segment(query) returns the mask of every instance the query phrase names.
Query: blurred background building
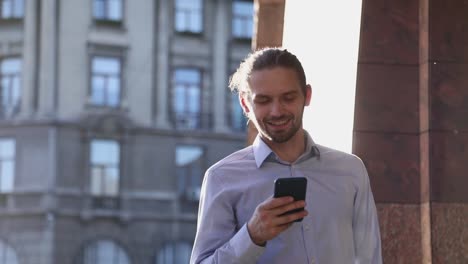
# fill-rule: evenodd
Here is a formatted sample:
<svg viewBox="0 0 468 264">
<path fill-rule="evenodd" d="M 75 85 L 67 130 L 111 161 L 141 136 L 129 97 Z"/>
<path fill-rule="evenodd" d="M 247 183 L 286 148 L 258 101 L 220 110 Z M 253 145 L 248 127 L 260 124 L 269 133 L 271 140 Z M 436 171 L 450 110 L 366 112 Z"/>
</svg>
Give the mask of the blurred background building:
<svg viewBox="0 0 468 264">
<path fill-rule="evenodd" d="M 113 0 L 1 0 L 0 8 L 0 264 L 101 263 L 187 263 L 195 234 L 199 192 L 204 170 L 222 157 L 245 146 L 245 121 L 235 95 L 227 89 L 228 77 L 251 49 L 253 2 L 245 0 L 141 0 L 135 1 Z"/>
</svg>

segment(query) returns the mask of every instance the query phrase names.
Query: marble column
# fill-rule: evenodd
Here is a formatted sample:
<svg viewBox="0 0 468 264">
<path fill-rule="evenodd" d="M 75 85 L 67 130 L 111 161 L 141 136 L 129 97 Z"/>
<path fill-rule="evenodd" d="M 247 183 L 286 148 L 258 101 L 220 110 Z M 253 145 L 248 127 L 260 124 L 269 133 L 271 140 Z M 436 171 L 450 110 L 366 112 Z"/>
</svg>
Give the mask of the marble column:
<svg viewBox="0 0 468 264">
<path fill-rule="evenodd" d="M 226 122 L 227 113 L 228 109 L 226 105 L 228 86 L 227 64 L 228 50 L 229 28 L 230 24 L 225 22 L 225 18 L 229 16 L 229 2 L 222 0 L 213 2 L 215 3 L 215 20 L 214 27 L 213 42 L 212 68 L 213 72 L 213 85 L 214 89 L 213 94 L 214 98 L 214 128 L 216 132 L 226 132 L 229 130 Z"/>
<path fill-rule="evenodd" d="M 36 50 L 38 46 L 38 26 L 39 24 L 37 11 L 38 4 L 38 0 L 25 1 L 24 31 L 23 51 L 22 76 L 21 110 L 21 117 L 26 118 L 31 117 L 37 106 L 35 99 L 37 96 L 37 54 Z"/>
<path fill-rule="evenodd" d="M 468 22 L 463 14 L 467 14 L 468 6 L 461 0 L 445 3 L 429 0 L 414 0 L 378 1 L 363 0 L 356 96 L 353 152 L 362 158 L 368 169 L 375 198 L 377 203 L 383 244 L 384 263 L 464 263 L 468 261 L 467 241 L 468 237 L 468 195 L 465 191 L 468 181 L 465 176 L 468 171 L 466 159 L 468 155 L 468 71 L 466 63 L 468 56 L 468 37 L 463 33 L 468 27 Z"/>
<path fill-rule="evenodd" d="M 156 37 L 156 61 L 155 65 L 157 65 L 156 72 L 156 77 L 155 81 L 156 87 L 154 88 L 156 92 L 155 101 L 155 123 L 158 128 L 169 128 L 170 126 L 168 112 L 168 105 L 169 73 L 169 55 L 170 51 L 169 47 L 170 43 L 170 34 L 172 24 L 170 22 L 171 16 L 169 15 L 172 11 L 169 5 L 169 1 L 158 1 L 157 9 L 157 23 L 155 35 Z"/>
<path fill-rule="evenodd" d="M 58 94 L 57 83 L 57 73 L 58 67 L 57 63 L 58 45 L 58 41 L 57 30 L 58 26 L 57 22 L 59 18 L 57 10 L 58 6 L 57 0 L 44 0 L 39 2 L 41 13 L 39 39 L 40 44 L 39 49 L 39 84 L 38 104 L 39 116 L 46 117 L 54 116 L 56 112 Z"/>
</svg>

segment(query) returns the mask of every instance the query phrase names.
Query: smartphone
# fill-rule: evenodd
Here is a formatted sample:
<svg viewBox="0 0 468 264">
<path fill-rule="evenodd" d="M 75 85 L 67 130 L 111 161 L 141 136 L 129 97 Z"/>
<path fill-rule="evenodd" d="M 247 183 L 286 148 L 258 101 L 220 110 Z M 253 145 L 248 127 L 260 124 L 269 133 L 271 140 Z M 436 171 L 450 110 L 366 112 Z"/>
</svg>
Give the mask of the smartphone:
<svg viewBox="0 0 468 264">
<path fill-rule="evenodd" d="M 274 185 L 274 197 L 292 196 L 295 201 L 301 200 L 305 200 L 306 196 L 307 183 L 307 179 L 304 177 L 290 177 L 288 178 L 279 178 L 275 180 Z M 287 212 L 284 214 L 289 214 L 297 212 L 304 210 L 304 208 L 299 208 Z M 303 218 L 296 220 L 296 222 L 302 222 Z"/>
</svg>

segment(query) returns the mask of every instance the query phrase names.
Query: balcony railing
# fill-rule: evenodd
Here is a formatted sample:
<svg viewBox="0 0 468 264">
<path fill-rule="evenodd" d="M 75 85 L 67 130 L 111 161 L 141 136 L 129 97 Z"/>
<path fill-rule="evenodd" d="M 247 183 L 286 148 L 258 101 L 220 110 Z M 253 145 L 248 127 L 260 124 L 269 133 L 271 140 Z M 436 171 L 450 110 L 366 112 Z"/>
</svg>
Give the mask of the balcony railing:
<svg viewBox="0 0 468 264">
<path fill-rule="evenodd" d="M 172 112 L 172 121 L 175 128 L 179 130 L 208 130 L 212 129 L 212 114 L 193 113 L 189 112 Z"/>
</svg>

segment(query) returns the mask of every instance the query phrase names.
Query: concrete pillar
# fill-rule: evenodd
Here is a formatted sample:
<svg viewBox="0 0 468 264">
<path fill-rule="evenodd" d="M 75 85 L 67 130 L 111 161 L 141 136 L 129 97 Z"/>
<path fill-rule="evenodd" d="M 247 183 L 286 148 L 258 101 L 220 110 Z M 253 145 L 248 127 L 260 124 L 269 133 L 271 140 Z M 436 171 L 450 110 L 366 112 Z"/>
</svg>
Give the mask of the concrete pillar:
<svg viewBox="0 0 468 264">
<path fill-rule="evenodd" d="M 158 128 L 169 128 L 170 126 L 168 115 L 168 92 L 170 76 L 170 72 L 169 67 L 170 67 L 169 56 L 170 51 L 169 47 L 170 41 L 170 31 L 172 30 L 170 21 L 171 17 L 170 15 L 172 11 L 169 5 L 169 1 L 158 1 L 157 19 L 157 26 L 155 27 L 157 31 L 154 35 L 156 36 L 156 55 L 157 53 L 156 62 L 156 77 L 154 90 L 156 91 L 155 105 L 156 107 L 155 111 L 156 119 L 155 121 Z"/>
<path fill-rule="evenodd" d="M 59 18 L 57 10 L 58 6 L 57 0 L 44 0 L 40 2 L 40 9 L 41 13 L 39 37 L 40 44 L 39 53 L 39 92 L 38 96 L 39 100 L 39 116 L 55 116 L 58 95 L 57 82 L 57 68 L 58 70 L 57 59 L 58 49 L 57 22 Z"/>
<path fill-rule="evenodd" d="M 37 107 L 36 101 L 37 93 L 37 61 L 38 35 L 38 25 L 40 24 L 38 20 L 38 1 L 36 0 L 25 1 L 24 24 L 24 38 L 23 45 L 22 68 L 22 77 L 21 106 L 21 117 L 30 117 Z"/>
<path fill-rule="evenodd" d="M 377 1 L 363 0 L 361 34 L 356 95 L 354 133 L 354 152 L 363 159 L 368 169 L 378 209 L 383 243 L 384 263 L 464 263 L 468 261 L 468 253 L 466 249 L 468 218 L 468 195 L 466 191 L 468 164 L 465 159 L 468 155 L 468 70 L 467 63 L 468 55 L 467 36 L 463 33 L 468 27 L 466 1 L 459 0 L 448 3 L 430 0 L 419 0 Z"/>
<path fill-rule="evenodd" d="M 229 38 L 229 23 L 226 23 L 226 17 L 229 17 L 229 10 L 228 6 L 229 2 L 222 0 L 215 1 L 215 18 L 214 27 L 213 42 L 212 71 L 213 75 L 214 99 L 213 97 L 214 105 L 214 130 L 217 132 L 224 132 L 228 131 L 226 120 L 228 108 L 226 107 L 227 93 L 228 90 L 227 83 L 228 78 L 227 73 L 227 69 L 228 45 L 227 41 Z"/>
</svg>

